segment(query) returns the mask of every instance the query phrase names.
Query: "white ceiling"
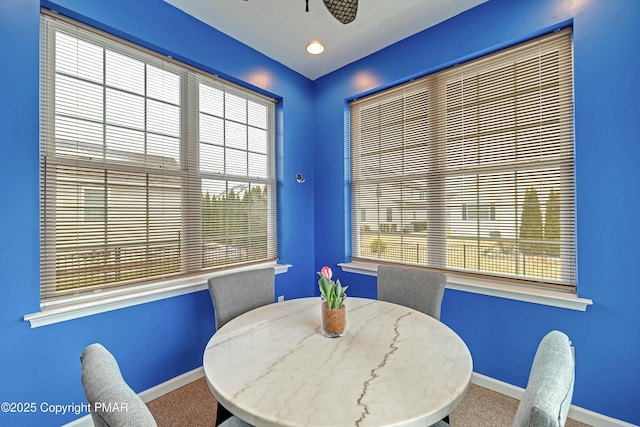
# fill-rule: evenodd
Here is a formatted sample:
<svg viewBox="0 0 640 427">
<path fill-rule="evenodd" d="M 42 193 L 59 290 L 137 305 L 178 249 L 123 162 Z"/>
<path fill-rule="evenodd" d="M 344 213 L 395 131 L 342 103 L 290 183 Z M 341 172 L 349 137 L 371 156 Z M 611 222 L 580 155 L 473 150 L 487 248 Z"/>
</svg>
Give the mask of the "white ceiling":
<svg viewBox="0 0 640 427">
<path fill-rule="evenodd" d="M 476 6 L 488 0 L 360 0 L 356 19 L 345 26 L 331 16 L 321 0 L 309 0 L 309 13 L 305 11 L 305 0 L 164 0 L 209 25 L 313 80 L 352 62 Z M 305 46 L 312 40 L 321 41 L 326 48 L 323 54 L 314 56 L 305 52 Z"/>
</svg>

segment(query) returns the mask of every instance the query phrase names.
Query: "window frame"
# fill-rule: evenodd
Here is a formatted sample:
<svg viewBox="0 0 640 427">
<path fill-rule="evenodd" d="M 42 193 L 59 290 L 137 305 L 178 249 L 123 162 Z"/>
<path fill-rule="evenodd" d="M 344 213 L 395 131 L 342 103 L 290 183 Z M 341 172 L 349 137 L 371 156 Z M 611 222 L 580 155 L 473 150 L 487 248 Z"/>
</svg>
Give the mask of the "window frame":
<svg viewBox="0 0 640 427">
<path fill-rule="evenodd" d="M 457 277 L 456 281 L 460 283 L 475 283 L 486 281 L 505 284 L 509 286 L 514 285 L 522 289 L 539 287 L 577 294 L 577 285 L 576 272 L 577 266 L 575 237 L 576 233 L 575 212 L 573 212 L 573 227 L 568 236 L 563 236 L 561 243 L 563 247 L 570 246 L 571 274 L 573 278 L 569 282 L 561 283 L 548 283 L 543 280 L 532 280 L 528 278 L 512 277 L 488 274 L 478 271 L 465 271 L 449 268 L 442 252 L 434 255 L 436 262 L 429 264 L 421 264 L 414 262 L 406 262 L 368 256 L 360 256 L 359 250 L 361 245 L 359 234 L 364 230 L 369 230 L 371 226 L 362 224 L 357 215 L 351 214 L 351 228 L 352 232 L 351 245 L 352 249 L 351 263 L 342 264 L 344 270 L 371 275 L 371 267 L 383 263 L 407 264 L 414 266 L 442 271 L 446 273 L 451 277 Z M 393 99 L 389 97 L 385 98 L 386 94 L 401 90 L 405 86 L 407 92 L 418 91 L 425 86 L 433 93 L 444 93 L 450 75 L 459 65 L 464 66 L 464 62 L 456 62 L 455 64 L 441 68 L 421 77 L 412 77 L 409 81 L 368 93 L 362 96 L 351 99 L 347 111 L 351 128 L 350 150 L 351 156 L 350 175 L 351 187 L 351 204 L 353 212 L 369 210 L 370 206 L 364 206 L 358 202 L 354 173 L 360 166 L 354 163 L 360 154 L 354 154 L 354 138 L 357 141 L 358 135 L 354 136 L 354 123 L 359 123 L 360 119 L 354 119 L 354 105 L 366 105 L 367 99 Z M 557 28 L 548 33 L 544 33 L 508 47 L 473 58 L 468 62 L 473 63 L 481 62 L 485 58 L 499 55 L 503 52 L 508 52 L 512 49 L 517 49 L 522 45 L 526 45 L 535 40 L 555 37 L 554 33 L 562 32 L 571 38 L 571 27 Z M 436 228 L 442 229 L 442 236 L 431 233 L 431 238 L 447 241 L 444 222 L 446 206 L 443 202 L 442 212 L 430 215 L 428 219 L 431 224 L 436 224 Z M 476 206 L 485 205 L 491 205 L 488 218 L 464 218 L 470 222 L 486 222 L 495 220 L 495 202 L 478 202 Z M 440 169 L 445 169 L 439 163 L 444 157 L 442 152 L 436 152 L 428 156 L 430 162 L 437 164 Z M 569 179 L 572 183 L 572 198 L 575 199 L 575 167 L 572 163 Z M 444 191 L 444 184 L 435 184 L 436 191 Z M 456 175 L 445 171 L 441 179 Z M 559 175 L 566 179 L 568 170 L 564 169 Z M 425 199 L 422 190 L 419 196 L 420 201 Z M 442 131 L 447 125 L 442 125 L 436 126 Z M 436 146 L 436 150 L 431 151 L 445 150 L 443 147 Z M 381 229 L 384 221 L 382 219 L 378 219 Z M 571 137 L 574 142 L 573 129 L 571 125 Z M 430 125 L 436 118 L 428 118 Z M 385 178 L 379 178 L 379 182 L 385 183 Z M 567 239 L 572 238 L 571 244 L 567 245 Z M 573 120 L 573 109 L 571 105 L 571 120 Z M 381 202 L 379 208 L 384 212 L 384 208 Z M 572 60 L 571 46 L 568 53 Z M 359 178 L 363 182 L 370 177 Z M 573 91 L 573 84 L 570 89 L 571 96 Z M 377 194 L 385 193 L 378 189 Z M 391 182 L 391 178 L 386 178 L 387 182 Z M 439 198 L 432 195 L 425 197 Z M 358 142 L 355 149 L 359 151 Z M 405 203 L 404 200 L 395 203 Z M 421 81 L 425 82 L 421 87 Z M 428 102 L 431 108 L 431 101 Z"/>
<path fill-rule="evenodd" d="M 41 9 L 41 29 L 46 61 L 42 61 L 41 79 L 52 81 L 55 74 L 55 38 L 51 35 L 60 29 L 75 28 L 107 52 L 113 45 L 120 45 L 125 51 L 138 51 L 137 59 L 152 66 L 163 65 L 179 74 L 181 95 L 180 106 L 180 166 L 169 173 L 182 178 L 181 198 L 198 212 L 202 211 L 200 190 L 194 193 L 193 188 L 202 189 L 200 181 L 204 179 L 198 163 L 199 130 L 198 115 L 199 84 L 202 83 L 220 88 L 226 93 L 240 95 L 245 102 L 257 101 L 266 107 L 266 176 L 262 178 L 250 175 L 242 176 L 224 173 L 216 175 L 216 179 L 226 182 L 233 181 L 250 183 L 268 188 L 267 201 L 268 218 L 266 245 L 265 249 L 267 256 L 246 261 L 195 269 L 185 273 L 183 265 L 178 275 L 144 277 L 131 283 L 91 286 L 86 286 L 79 292 L 74 290 L 45 295 L 42 289 L 45 284 L 41 282 L 41 312 L 26 315 L 24 319 L 39 325 L 55 323 L 62 313 L 62 320 L 78 317 L 72 313 L 94 313 L 127 306 L 201 290 L 204 278 L 218 274 L 262 267 L 266 265 L 274 266 L 278 273 L 286 272 L 288 266 L 277 265 L 277 207 L 276 198 L 275 105 L 278 100 L 222 79 L 217 76 L 71 19 Z M 47 161 L 73 164 L 74 160 L 62 159 L 47 155 L 55 145 L 54 106 L 55 92 L 42 82 L 41 93 L 42 129 L 41 191 L 45 191 L 43 181 Z M 195 225 L 183 229 L 183 246 L 195 247 L 197 257 L 202 258 L 202 225 L 200 220 Z M 48 220 L 53 212 L 45 213 L 41 206 L 41 248 L 55 248 L 55 233 L 43 231 L 55 229 Z M 41 280 L 55 268 L 55 253 L 44 251 L 41 255 Z M 83 206 L 79 205 L 81 221 L 96 222 L 96 218 L 88 218 L 98 206 Z M 104 190 L 105 206 L 109 197 L 110 187 L 106 185 L 98 187 Z M 78 189 L 80 199 L 84 200 L 86 185 Z M 181 206 L 183 220 L 186 206 Z M 246 148 L 245 154 L 250 157 L 250 149 Z M 45 142 L 47 135 L 51 142 Z M 188 181 L 193 187 L 184 184 Z M 52 187 L 55 194 L 55 182 Z M 107 87 L 103 80 L 102 87 Z"/>
</svg>

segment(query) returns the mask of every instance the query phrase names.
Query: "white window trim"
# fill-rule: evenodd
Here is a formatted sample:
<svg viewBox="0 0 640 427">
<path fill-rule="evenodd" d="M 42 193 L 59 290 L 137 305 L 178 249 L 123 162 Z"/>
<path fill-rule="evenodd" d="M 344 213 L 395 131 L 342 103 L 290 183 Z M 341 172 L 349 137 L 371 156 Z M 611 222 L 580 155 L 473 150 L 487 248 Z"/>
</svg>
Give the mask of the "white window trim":
<svg viewBox="0 0 640 427">
<path fill-rule="evenodd" d="M 574 118 L 570 94 L 573 81 L 571 54 L 571 28 L 557 28 L 553 33 L 475 59 L 459 66 L 449 67 L 377 92 L 350 99 L 348 114 L 351 126 L 351 202 L 353 211 L 368 207 L 380 212 L 368 221 L 359 221 L 356 214 L 351 217 L 353 258 L 365 263 L 383 261 L 403 263 L 403 253 L 383 255 L 366 249 L 374 239 L 380 240 L 390 231 L 396 235 L 382 220 L 385 206 L 391 205 L 406 213 L 398 225 L 398 231 L 404 231 L 416 212 L 426 218 L 429 225 L 426 245 L 421 245 L 422 253 L 414 252 L 414 261 L 422 266 L 445 270 L 449 268 L 447 256 L 451 231 L 458 222 L 460 236 L 484 241 L 491 227 L 510 232 L 509 240 L 521 240 L 517 208 L 508 214 L 503 225 L 485 227 L 491 219 L 478 218 L 472 219 L 449 218 L 450 206 L 455 206 L 447 196 L 449 186 L 470 197 L 459 197 L 462 202 L 475 199 L 478 205 L 492 202 L 493 197 L 484 198 L 483 193 L 509 198 L 508 205 L 518 207 L 518 188 L 525 189 L 529 183 L 536 186 L 549 182 L 562 194 L 561 198 L 567 205 L 556 220 L 563 231 L 555 243 L 562 250 L 549 272 L 527 274 L 522 270 L 510 271 L 501 267 L 463 266 L 472 274 L 487 274 L 486 279 L 472 280 L 453 271 L 447 271 L 453 283 L 461 289 L 473 292 L 477 287 L 485 287 L 487 282 L 505 284 L 503 294 L 522 293 L 520 285 L 513 285 L 508 277 L 540 282 L 540 286 L 559 284 L 576 288 L 575 207 L 575 157 L 571 148 L 576 146 L 570 123 Z M 487 75 L 493 75 L 492 71 L 533 59 L 541 59 L 550 53 L 557 58 L 559 80 L 553 97 L 540 99 L 553 99 L 557 105 L 557 135 L 563 143 L 562 161 L 558 162 L 553 151 L 538 150 L 546 155 L 533 160 L 487 155 L 491 162 L 465 160 L 464 144 L 451 157 L 456 161 L 449 165 L 448 141 L 445 148 L 440 144 L 445 136 L 449 139 L 448 84 Z M 421 186 L 427 188 L 428 197 L 426 210 L 416 203 L 416 195 Z M 454 127 L 461 142 L 466 140 L 465 113 L 461 113 L 462 123 Z M 474 191 L 466 192 L 463 180 L 474 176 L 480 183 L 484 175 L 488 184 L 468 185 Z M 410 132 L 405 132 L 406 126 L 416 116 L 425 122 Z M 536 113 L 531 125 L 544 127 L 545 120 Z M 504 129 L 498 120 L 491 125 L 499 124 L 486 135 L 497 135 Z M 409 154 L 407 147 L 431 147 L 423 153 L 416 152 Z M 507 108 L 516 119 L 520 108 L 517 102 Z M 551 179 L 544 173 L 534 174 L 530 171 L 538 168 L 552 170 Z M 404 248 L 404 238 L 389 237 L 392 243 Z M 475 129 L 467 141 L 477 141 L 482 132 Z M 530 182 L 523 179 L 519 188 L 516 184 L 519 176 L 533 176 Z M 424 170 L 410 163 L 405 159 L 418 159 Z M 546 42 L 559 42 L 560 46 L 546 47 Z M 502 175 L 515 174 L 506 179 L 490 177 Z M 511 137 L 505 138 L 505 146 L 510 146 Z M 474 124 L 483 114 L 471 119 Z M 435 142 L 434 147 L 428 146 L 431 139 Z M 560 288 L 552 293 L 565 293 Z M 516 100 L 521 92 L 513 92 Z M 537 69 L 543 69 L 538 61 Z M 494 278 L 491 274 L 503 276 Z"/>
<path fill-rule="evenodd" d="M 461 291 L 544 305 L 579 311 L 586 311 L 587 306 L 593 305 L 593 300 L 585 298 L 580 298 L 576 294 L 559 290 L 550 289 L 533 286 L 518 285 L 497 279 L 480 279 L 456 274 L 452 272 L 447 272 L 447 281 L 446 288 Z M 377 276 L 378 263 L 359 262 L 339 263 L 343 271 L 358 274 L 373 276 Z"/>
<path fill-rule="evenodd" d="M 273 266 L 276 274 L 286 273 L 291 265 L 270 262 L 243 267 L 200 274 L 196 276 L 159 282 L 127 289 L 119 289 L 102 292 L 97 294 L 66 298 L 41 306 L 41 311 L 25 315 L 23 320 L 30 322 L 30 327 L 34 328 L 124 308 L 196 292 L 208 289 L 207 278 L 240 271 L 244 271 Z"/>
<path fill-rule="evenodd" d="M 186 277 L 168 279 L 148 277 L 153 283 L 110 289 L 108 285 L 101 290 L 93 290 L 97 286 L 87 287 L 87 295 L 79 295 L 83 288 L 78 288 L 77 295 L 61 293 L 60 299 L 43 299 L 41 290 L 40 312 L 25 315 L 24 319 L 34 327 L 148 302 L 199 291 L 207 288 L 206 279 L 214 275 L 237 271 L 254 269 L 258 266 L 276 266 L 276 273 L 286 272 L 288 266 L 277 265 L 277 239 L 274 219 L 277 215 L 275 201 L 276 192 L 275 159 L 275 104 L 277 100 L 269 96 L 227 81 L 207 72 L 90 27 L 82 23 L 42 9 L 41 19 L 43 27 L 42 36 L 51 42 L 53 33 L 58 30 L 89 41 L 102 49 L 103 55 L 107 50 L 119 53 L 129 54 L 138 61 L 156 67 L 167 68 L 180 77 L 180 94 L 189 94 L 190 103 L 181 98 L 179 103 L 171 102 L 180 108 L 180 169 L 169 168 L 173 174 L 201 182 L 208 177 L 199 168 L 197 156 L 198 138 L 191 135 L 190 129 L 198 129 L 197 124 L 187 123 L 189 116 L 195 122 L 198 114 L 199 84 L 214 86 L 226 93 L 232 93 L 248 101 L 256 102 L 266 107 L 267 153 L 257 150 L 259 154 L 264 154 L 268 163 L 266 176 L 214 174 L 217 181 L 230 180 L 268 186 L 273 189 L 270 194 L 268 217 L 267 256 L 247 261 L 261 263 L 233 268 L 214 273 L 194 267 L 180 270 L 190 275 Z M 200 259 L 200 226 L 197 219 L 194 227 L 187 226 L 181 230 L 181 237 L 186 236 L 184 247 L 189 246 L 191 250 L 181 251 L 182 266 L 188 265 L 191 258 Z M 44 43 L 42 51 L 47 51 L 46 57 L 51 64 L 44 68 L 43 80 L 55 81 L 55 43 Z M 201 199 L 199 195 L 182 187 L 182 216 L 191 209 L 198 212 Z M 138 172 L 139 166 L 113 164 L 106 160 L 100 163 L 118 170 Z M 85 160 L 57 159 L 54 152 L 53 161 L 76 166 L 85 164 Z M 49 113 L 55 115 L 54 95 L 46 102 Z M 195 243 L 191 246 L 192 230 L 196 230 Z M 160 171 L 154 167 L 144 168 L 153 173 Z M 52 258 L 51 268 L 55 275 L 55 259 Z M 105 197 L 108 197 L 109 187 L 98 186 L 105 189 Z M 105 79 L 101 84 L 103 89 L 108 87 Z M 52 141 L 55 141 L 55 131 L 51 131 Z M 247 126 L 256 127 L 247 120 Z M 86 164 L 92 166 L 91 159 Z M 193 171 L 192 176 L 185 171 Z M 145 89 L 144 98 L 148 97 Z"/>
</svg>

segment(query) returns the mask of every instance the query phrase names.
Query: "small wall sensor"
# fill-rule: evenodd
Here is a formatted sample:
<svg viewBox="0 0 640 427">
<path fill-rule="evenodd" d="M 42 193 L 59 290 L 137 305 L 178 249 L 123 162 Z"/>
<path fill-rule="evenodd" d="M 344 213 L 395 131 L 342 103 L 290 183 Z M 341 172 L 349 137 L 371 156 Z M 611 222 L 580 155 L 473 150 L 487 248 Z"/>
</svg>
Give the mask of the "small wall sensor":
<svg viewBox="0 0 640 427">
<path fill-rule="evenodd" d="M 299 183 L 304 183 L 305 181 L 304 176 L 303 178 L 302 174 L 297 174 L 296 177 L 296 181 Z"/>
</svg>

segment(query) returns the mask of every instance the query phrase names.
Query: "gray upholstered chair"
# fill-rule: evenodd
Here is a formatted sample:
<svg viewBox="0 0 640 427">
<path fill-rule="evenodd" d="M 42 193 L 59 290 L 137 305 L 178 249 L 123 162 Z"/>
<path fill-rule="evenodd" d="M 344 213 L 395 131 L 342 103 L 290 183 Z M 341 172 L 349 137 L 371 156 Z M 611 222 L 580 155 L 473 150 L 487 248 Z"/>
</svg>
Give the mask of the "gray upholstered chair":
<svg viewBox="0 0 640 427">
<path fill-rule="evenodd" d="M 215 321 L 217 330 L 234 318 L 253 309 L 275 302 L 275 268 L 265 268 L 231 273 L 213 277 L 208 280 L 208 285 L 214 308 Z M 226 425 L 232 414 L 218 402 L 216 426 Z"/>
<path fill-rule="evenodd" d="M 575 362 L 570 340 L 565 334 L 559 331 L 551 331 L 543 338 L 536 351 L 527 386 L 517 411 L 514 427 L 532 426 L 537 427 L 564 427 L 570 407 L 574 388 Z"/>
<path fill-rule="evenodd" d="M 144 427 L 157 426 L 156 422 L 148 408 L 139 396 L 127 385 L 122 376 L 117 362 L 113 355 L 101 344 L 95 343 L 85 347 L 80 357 L 82 365 L 81 378 L 86 397 L 89 404 L 94 425 L 98 427 Z M 222 423 L 220 427 L 246 427 L 251 425 L 234 416 Z M 117 404 L 122 410 L 115 410 Z"/>
<path fill-rule="evenodd" d="M 99 427 L 114 426 L 137 426 L 144 427 L 157 425 L 151 413 L 140 397 L 127 385 L 122 376 L 116 360 L 112 354 L 100 344 L 95 343 L 86 347 L 81 356 L 82 369 L 81 378 L 87 400 L 90 405 L 91 415 L 95 426 Z M 126 404 L 126 410 L 119 411 L 109 408 L 109 404 L 120 405 Z"/>
<path fill-rule="evenodd" d="M 527 386 L 517 410 L 514 427 L 561 427 L 565 425 L 571 403 L 573 393 L 575 364 L 571 344 L 568 337 L 563 333 L 558 331 L 551 331 L 541 340 L 535 355 Z M 445 427 L 449 425 L 441 421 L 431 427 Z"/>
<path fill-rule="evenodd" d="M 214 308 L 216 331 L 232 319 L 255 308 L 275 302 L 275 269 L 270 267 L 260 269 L 237 272 L 213 277 L 208 280 L 208 285 Z"/>
<path fill-rule="evenodd" d="M 413 267 L 379 265 L 377 273 L 377 287 L 379 300 L 390 302 L 409 307 L 424 313 L 436 319 L 440 320 L 441 305 L 447 278 L 445 274 Z"/>
</svg>

